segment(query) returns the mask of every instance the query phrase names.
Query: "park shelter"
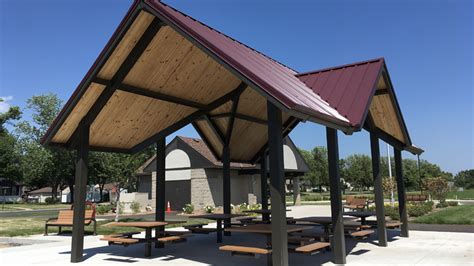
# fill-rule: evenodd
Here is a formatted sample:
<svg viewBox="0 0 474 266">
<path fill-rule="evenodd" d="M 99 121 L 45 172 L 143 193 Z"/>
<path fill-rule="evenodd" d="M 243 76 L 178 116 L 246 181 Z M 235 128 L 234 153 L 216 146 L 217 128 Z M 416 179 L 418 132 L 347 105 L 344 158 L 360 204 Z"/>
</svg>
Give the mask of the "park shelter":
<svg viewBox="0 0 474 266">
<path fill-rule="evenodd" d="M 157 147 L 157 175 L 156 220 L 164 220 L 165 198 L 165 137 L 191 123 L 216 156 L 223 162 L 223 191 L 224 213 L 230 213 L 230 162 L 266 164 L 265 156 L 268 152 L 272 221 L 272 255 L 274 265 L 288 265 L 284 184 L 282 140 L 298 123 L 309 121 L 325 126 L 327 134 L 333 229 L 332 249 L 335 263 L 345 263 L 345 255 L 338 162 L 338 147 L 337 130 L 349 135 L 364 129 L 370 132 L 380 245 L 386 246 L 383 204 L 379 159 L 379 138 L 394 146 L 401 215 L 403 224 L 402 235 L 407 236 L 401 157 L 402 149 L 419 154 L 422 150 L 412 145 L 397 102 L 384 59 L 379 59 L 302 74 L 290 68 L 157 0 L 135 1 L 110 40 L 42 139 L 43 145 L 64 147 L 77 150 L 74 221 L 71 262 L 82 261 L 84 229 L 83 225 L 87 175 L 88 150 L 134 153 L 152 145 Z M 262 170 L 262 176 L 267 176 L 266 171 Z M 224 227 L 230 226 L 229 220 Z"/>
</svg>

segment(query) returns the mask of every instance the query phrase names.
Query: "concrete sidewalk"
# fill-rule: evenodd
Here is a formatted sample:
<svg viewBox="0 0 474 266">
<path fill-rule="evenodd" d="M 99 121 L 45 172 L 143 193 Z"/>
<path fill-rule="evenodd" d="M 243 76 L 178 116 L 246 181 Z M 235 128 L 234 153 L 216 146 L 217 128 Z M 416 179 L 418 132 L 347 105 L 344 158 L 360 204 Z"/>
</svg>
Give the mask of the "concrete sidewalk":
<svg viewBox="0 0 474 266">
<path fill-rule="evenodd" d="M 410 231 L 410 238 L 399 238 L 397 230 L 389 230 L 389 247 L 379 247 L 376 243 L 376 234 L 367 240 L 359 241 L 346 238 L 347 258 L 348 265 L 474 265 L 474 233 L 457 233 L 414 231 Z M 106 242 L 99 241 L 100 236 L 85 236 L 85 260 L 82 265 L 128 265 L 132 263 L 136 265 L 267 265 L 264 257 L 257 259 L 246 257 L 232 256 L 228 253 L 219 251 L 215 235 L 209 235 L 196 235 L 184 243 L 174 244 L 169 245 L 162 249 L 153 249 L 151 258 L 144 258 L 144 245 L 140 244 L 127 247 L 115 246 L 108 246 Z M 27 238 L 20 238 L 30 240 L 46 240 L 50 242 L 0 249 L 0 265 L 63 265 L 69 263 L 70 255 L 70 236 L 57 236 L 53 235 L 46 237 L 38 235 Z M 289 254 L 290 265 L 331 265 L 331 251 L 311 256 L 296 254 Z M 243 233 L 239 234 L 235 233 L 230 237 L 224 237 L 224 244 L 231 244 L 259 246 L 264 246 L 265 240 L 263 236 Z M 299 207 L 291 207 L 292 211 L 287 216 L 297 217 L 319 215 L 328 215 L 329 206 L 301 206 Z"/>
</svg>

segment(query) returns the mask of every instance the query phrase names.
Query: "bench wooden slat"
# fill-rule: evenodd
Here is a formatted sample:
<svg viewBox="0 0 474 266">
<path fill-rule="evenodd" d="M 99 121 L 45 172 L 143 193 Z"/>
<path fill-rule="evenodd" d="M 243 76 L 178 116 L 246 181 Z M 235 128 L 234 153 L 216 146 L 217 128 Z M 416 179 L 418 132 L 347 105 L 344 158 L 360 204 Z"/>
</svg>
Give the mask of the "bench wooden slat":
<svg viewBox="0 0 474 266">
<path fill-rule="evenodd" d="M 374 234 L 374 230 L 360 230 L 362 231 L 358 231 L 350 233 L 351 236 L 354 237 L 359 237 L 363 238 L 368 236 L 372 234 L 373 232 Z"/>
<path fill-rule="evenodd" d="M 191 231 L 192 233 L 201 234 L 208 234 L 214 232 L 218 231 L 217 230 L 216 228 L 202 228 L 196 227 L 198 228 L 185 228 Z"/>
<path fill-rule="evenodd" d="M 229 245 L 219 246 L 219 250 L 223 251 L 227 251 L 241 253 L 255 254 L 264 255 L 270 254 L 272 251 L 268 249 L 262 248 L 253 247 L 241 246 Z"/>
<path fill-rule="evenodd" d="M 400 227 L 403 224 L 400 222 L 387 222 L 386 224 L 386 228 L 393 229 Z"/>
<path fill-rule="evenodd" d="M 326 242 L 316 242 L 310 244 L 295 248 L 295 252 L 306 253 L 313 253 L 322 249 L 324 249 L 328 247 L 330 247 L 330 243 Z"/>
<path fill-rule="evenodd" d="M 109 236 L 105 236 L 102 238 L 99 239 L 101 240 L 111 242 L 119 244 L 134 244 L 139 242 L 139 239 L 127 238 L 119 237 Z"/>
<path fill-rule="evenodd" d="M 184 234 L 182 235 L 172 235 L 158 238 L 157 240 L 160 242 L 166 243 L 168 242 L 172 242 L 185 241 L 187 238 L 193 236 L 189 234 Z"/>
</svg>

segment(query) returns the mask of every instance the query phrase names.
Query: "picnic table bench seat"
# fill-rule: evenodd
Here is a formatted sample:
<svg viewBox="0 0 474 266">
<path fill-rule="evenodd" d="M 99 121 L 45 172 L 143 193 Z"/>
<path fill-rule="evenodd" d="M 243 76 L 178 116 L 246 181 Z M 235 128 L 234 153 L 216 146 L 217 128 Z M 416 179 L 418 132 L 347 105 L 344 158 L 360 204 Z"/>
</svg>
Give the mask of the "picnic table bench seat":
<svg viewBox="0 0 474 266">
<path fill-rule="evenodd" d="M 368 237 L 375 232 L 373 231 L 375 230 L 358 230 L 360 231 L 351 232 L 350 235 L 351 236 L 355 238 L 357 238 L 364 239 Z"/>
<path fill-rule="evenodd" d="M 260 255 L 267 255 L 272 253 L 271 249 L 244 246 L 230 245 L 219 246 L 219 250 L 224 251 L 230 251 L 232 256 L 233 255 L 241 255 L 254 256 L 256 257 Z"/>
<path fill-rule="evenodd" d="M 193 233 L 198 234 L 208 234 L 214 232 L 218 231 L 217 230 L 216 228 L 204 228 L 203 226 L 208 224 L 204 223 L 201 223 L 203 224 L 196 224 L 185 226 L 183 227 Z"/>
<path fill-rule="evenodd" d="M 323 251 L 326 249 L 330 248 L 330 243 L 326 242 L 316 242 L 308 244 L 298 247 L 297 246 L 294 250 L 294 252 L 308 254 L 312 255 L 321 251 Z"/>
<path fill-rule="evenodd" d="M 329 239 L 329 234 L 324 232 L 297 232 L 290 235 L 293 236 L 298 236 L 310 238 L 318 239 L 322 242 L 323 242 L 328 239 Z"/>
<path fill-rule="evenodd" d="M 402 224 L 401 222 L 397 221 L 392 221 L 390 222 L 386 222 L 386 228 L 390 229 L 394 229 L 399 228 Z"/>
<path fill-rule="evenodd" d="M 59 227 L 59 231 L 58 234 L 61 234 L 62 230 L 62 227 L 66 226 L 71 227 L 73 226 L 73 217 L 74 215 L 73 210 L 60 210 L 58 216 L 58 217 L 53 218 L 49 218 L 47 221 L 46 219 L 44 235 L 47 236 L 48 234 L 48 228 L 52 226 L 54 226 Z M 85 210 L 85 214 L 84 225 L 89 225 L 93 222 L 93 234 L 96 235 L 96 228 L 95 211 L 93 210 Z"/>
<path fill-rule="evenodd" d="M 157 238 L 157 241 L 163 243 L 171 243 L 184 242 L 188 239 L 186 238 L 193 236 L 190 234 L 181 234 L 179 235 L 170 235 Z"/>
<path fill-rule="evenodd" d="M 139 243 L 140 241 L 139 239 L 128 237 L 122 237 L 114 235 L 110 235 L 100 238 L 100 240 L 104 241 L 108 241 L 108 244 L 111 245 L 120 245 L 127 246 L 133 244 Z"/>
</svg>

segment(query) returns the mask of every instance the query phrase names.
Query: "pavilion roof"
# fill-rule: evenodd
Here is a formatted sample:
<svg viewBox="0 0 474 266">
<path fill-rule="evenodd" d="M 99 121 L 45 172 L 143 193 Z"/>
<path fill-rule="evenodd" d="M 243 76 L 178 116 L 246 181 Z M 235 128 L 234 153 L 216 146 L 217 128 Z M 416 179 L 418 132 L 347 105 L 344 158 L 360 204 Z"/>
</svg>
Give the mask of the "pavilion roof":
<svg viewBox="0 0 474 266">
<path fill-rule="evenodd" d="M 92 150 L 127 152 L 136 152 L 152 144 L 157 140 L 191 123 L 217 158 L 221 158 L 223 145 L 229 139 L 232 162 L 254 163 L 267 144 L 266 108 L 268 100 L 282 109 L 284 135 L 288 134 L 299 122 L 308 120 L 339 129 L 348 134 L 361 129 L 365 118 L 360 110 L 353 118 L 349 111 L 341 111 L 331 98 L 320 93 L 325 88 L 307 84 L 308 79 L 319 74 L 299 74 L 290 68 L 157 0 L 144 0 L 135 2 L 106 46 L 43 138 L 42 143 L 46 145 L 55 145 L 75 148 L 80 123 L 90 126 L 89 144 Z M 364 80 L 369 79 L 358 88 L 366 94 L 360 100 L 355 90 L 340 96 L 348 102 L 358 99 L 357 107 L 370 104 L 370 92 L 374 95 L 373 77 L 360 74 Z M 412 145 L 408 138 L 400 139 L 391 131 L 384 131 L 389 137 L 393 137 L 405 148 Z"/>
</svg>

